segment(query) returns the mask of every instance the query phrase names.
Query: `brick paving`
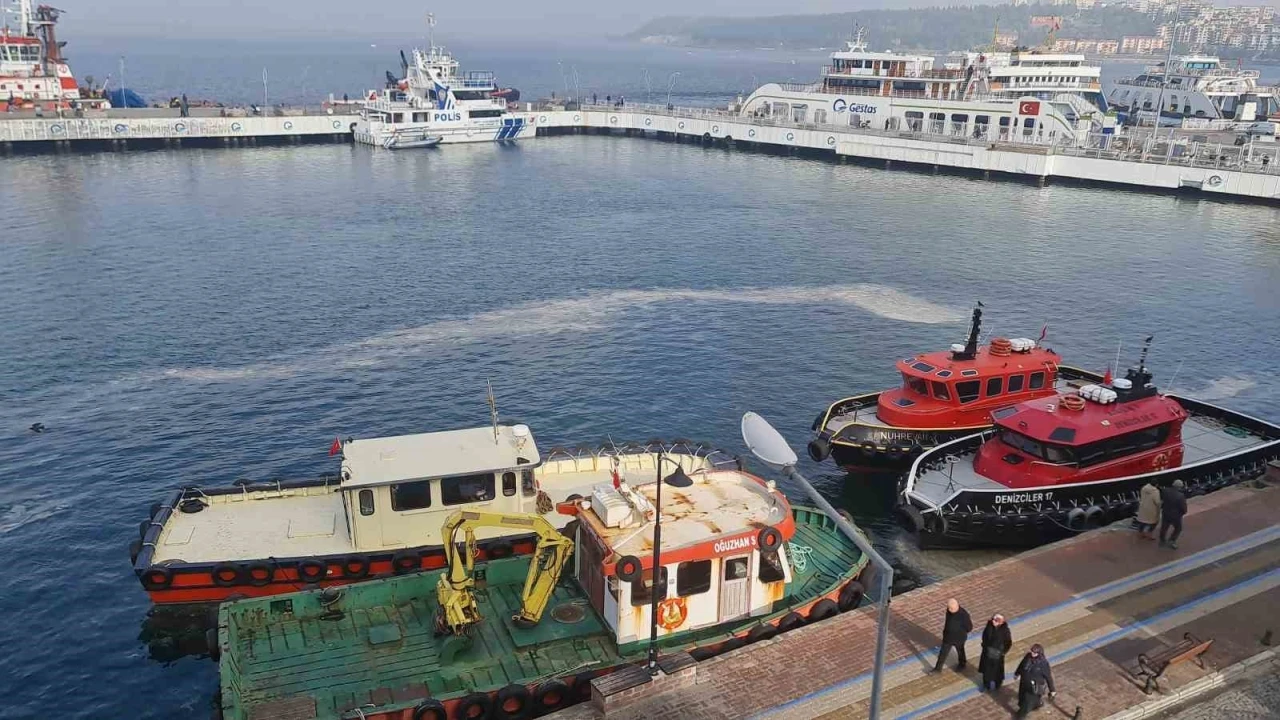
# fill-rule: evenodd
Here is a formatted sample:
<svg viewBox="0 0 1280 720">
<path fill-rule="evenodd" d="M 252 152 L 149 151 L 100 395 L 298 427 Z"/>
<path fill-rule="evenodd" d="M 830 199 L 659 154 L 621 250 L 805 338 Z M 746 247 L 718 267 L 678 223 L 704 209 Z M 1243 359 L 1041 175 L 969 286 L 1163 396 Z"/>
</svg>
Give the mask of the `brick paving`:
<svg viewBox="0 0 1280 720">
<path fill-rule="evenodd" d="M 997 610 L 1010 618 L 1016 640 L 1045 644 L 1052 659 L 1056 648 L 1108 635 L 1140 618 L 1172 612 L 1187 598 L 1202 596 L 1280 566 L 1280 540 L 1269 534 L 1261 541 L 1221 550 L 1213 549 L 1273 528 L 1280 506 L 1280 488 L 1234 487 L 1192 501 L 1179 551 L 1161 548 L 1117 526 L 1026 553 L 896 598 L 892 606 L 884 714 L 891 718 L 942 701 L 946 717 L 1008 717 L 1008 709 L 976 692 L 976 683 L 949 671 L 937 676 L 920 672 L 932 664 L 946 599 L 957 597 L 980 625 Z M 700 663 L 694 687 L 663 694 L 609 718 L 739 718 L 767 712 L 777 717 L 865 717 L 875 633 L 875 609 L 866 608 Z M 1116 658 L 1134 649 L 1136 641 L 1161 642 L 1158 632 L 1156 637 L 1120 638 L 1067 660 L 1057 668 L 1062 691 L 1057 700 L 1068 718 L 1077 703 L 1085 708 L 1085 717 L 1103 717 L 1100 708 L 1112 702 L 1141 702 L 1109 686 L 1127 676 Z M 1223 635 L 1210 652 L 1222 660 L 1244 651 L 1250 643 L 1228 619 L 1280 597 L 1273 588 L 1248 597 L 1219 600 L 1246 610 L 1220 609 L 1187 618 L 1188 623 L 1207 623 L 1220 616 L 1219 626 L 1206 626 L 1208 636 Z M 600 717 L 588 706 L 577 706 L 554 717 L 571 720 Z M 1187 668 L 1170 671 L 1170 686 L 1182 685 Z M 1180 637 L 1176 624 L 1158 631 Z M 1121 589 L 1108 595 L 1108 584 L 1119 581 Z M 1081 593 L 1104 593 L 1082 601 Z M 973 697 L 952 697 L 969 689 Z M 1102 674 L 1090 677 L 1088 667 Z"/>
</svg>

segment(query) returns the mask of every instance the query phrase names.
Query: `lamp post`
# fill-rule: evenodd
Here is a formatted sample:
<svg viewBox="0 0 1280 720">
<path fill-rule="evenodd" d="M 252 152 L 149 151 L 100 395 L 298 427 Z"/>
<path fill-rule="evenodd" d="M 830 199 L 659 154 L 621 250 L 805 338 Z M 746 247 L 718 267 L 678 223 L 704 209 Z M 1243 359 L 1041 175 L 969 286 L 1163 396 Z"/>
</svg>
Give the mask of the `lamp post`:
<svg viewBox="0 0 1280 720">
<path fill-rule="evenodd" d="M 671 94 L 675 78 L 681 74 L 679 71 L 674 71 L 669 75 L 667 93 L 667 104 L 669 108 L 671 105 Z"/>
<path fill-rule="evenodd" d="M 663 452 L 659 451 L 655 465 L 657 472 L 657 478 L 655 492 L 655 511 L 651 576 L 650 639 L 648 653 L 648 670 L 651 676 L 655 676 L 659 673 L 657 644 L 658 626 L 659 586 L 665 600 L 666 584 L 660 560 L 661 548 L 661 489 L 664 483 L 677 487 L 690 487 L 694 481 L 685 473 L 681 464 L 667 457 Z M 675 463 L 676 470 L 664 480 L 662 473 L 662 465 L 664 461 Z"/>
</svg>

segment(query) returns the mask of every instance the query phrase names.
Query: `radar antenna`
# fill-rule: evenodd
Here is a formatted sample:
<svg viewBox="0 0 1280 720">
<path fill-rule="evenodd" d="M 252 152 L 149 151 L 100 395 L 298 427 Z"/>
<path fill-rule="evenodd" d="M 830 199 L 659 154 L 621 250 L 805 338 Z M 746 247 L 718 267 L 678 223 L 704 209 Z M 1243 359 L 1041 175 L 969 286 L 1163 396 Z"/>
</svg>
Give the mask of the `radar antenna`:
<svg viewBox="0 0 1280 720">
<path fill-rule="evenodd" d="M 487 403 L 489 406 L 490 412 L 495 444 L 499 443 L 499 416 L 496 406 L 496 402 L 490 381 L 486 378 L 487 398 Z"/>
</svg>

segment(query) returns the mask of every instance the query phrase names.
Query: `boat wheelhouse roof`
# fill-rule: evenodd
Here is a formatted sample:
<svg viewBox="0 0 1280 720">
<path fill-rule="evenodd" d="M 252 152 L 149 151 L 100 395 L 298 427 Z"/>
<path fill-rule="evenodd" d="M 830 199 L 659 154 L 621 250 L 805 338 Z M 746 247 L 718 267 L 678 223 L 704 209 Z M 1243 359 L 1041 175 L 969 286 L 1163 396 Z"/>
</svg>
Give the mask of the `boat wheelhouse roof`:
<svg viewBox="0 0 1280 720">
<path fill-rule="evenodd" d="M 972 359 L 957 359 L 955 350 L 929 352 L 898 361 L 897 367 L 903 374 L 930 380 L 951 381 L 980 378 L 1029 370 L 1043 369 L 1046 363 L 1058 364 L 1061 355 L 1050 349 L 1036 345 L 1025 351 L 1012 351 L 1004 355 L 992 355 L 990 344 L 978 348 Z"/>
<path fill-rule="evenodd" d="M 1064 409 L 1061 401 L 1063 396 L 1031 400 L 993 412 L 997 428 L 1010 430 L 1039 441 L 1070 446 L 1080 446 L 1154 427 L 1186 417 L 1186 412 L 1175 400 L 1157 395 L 1152 395 L 1137 400 L 1112 402 L 1106 404 L 1087 400 L 1081 410 Z"/>
<path fill-rule="evenodd" d="M 703 559 L 729 553 L 737 554 L 756 548 L 756 535 L 766 527 L 776 527 L 786 541 L 794 534 L 795 527 L 789 503 L 781 492 L 771 488 L 760 478 L 740 470 L 718 470 L 689 474 L 694 484 L 685 488 L 666 486 L 662 493 L 662 549 L 664 565 L 691 559 Z M 610 486 L 598 486 L 593 492 L 589 508 L 580 506 L 578 514 L 585 527 L 617 556 L 633 555 L 640 559 L 643 566 L 651 568 L 654 528 L 653 522 L 628 511 L 623 522 L 606 521 L 601 512 L 612 516 L 614 508 L 631 506 L 622 493 Z M 656 500 L 656 484 L 651 480 L 648 484 L 632 486 L 632 490 L 652 506 Z M 607 562 L 606 574 L 614 573 L 613 562 Z"/>
<path fill-rule="evenodd" d="M 525 466 L 530 467 L 538 465 L 541 459 L 529 427 L 523 425 L 501 425 L 485 427 L 377 438 L 351 440 L 343 445 L 342 477 L 344 487 L 359 487 L 397 483 L 406 481 L 484 473 Z"/>
</svg>

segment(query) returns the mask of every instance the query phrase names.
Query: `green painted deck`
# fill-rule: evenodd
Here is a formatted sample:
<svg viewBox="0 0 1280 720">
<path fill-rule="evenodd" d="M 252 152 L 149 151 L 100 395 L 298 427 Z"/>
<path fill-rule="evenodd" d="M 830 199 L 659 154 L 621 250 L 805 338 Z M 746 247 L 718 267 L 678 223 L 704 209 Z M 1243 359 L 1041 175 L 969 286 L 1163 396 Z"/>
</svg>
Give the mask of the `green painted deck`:
<svg viewBox="0 0 1280 720">
<path fill-rule="evenodd" d="M 440 662 L 441 646 L 447 638 L 434 635 L 437 571 L 374 580 L 345 587 L 340 598 L 327 609 L 318 590 L 223 604 L 220 611 L 221 679 L 224 717 L 234 720 L 250 720 L 290 711 L 301 717 L 338 718 L 350 708 L 371 704 L 383 710 L 412 706 L 426 694 L 444 700 L 477 691 L 491 691 L 513 683 L 532 685 L 548 677 L 568 677 L 584 670 L 602 670 L 644 655 L 644 642 L 617 648 L 611 633 L 587 603 L 585 595 L 567 571 L 539 625 L 531 629 L 516 628 L 509 619 L 519 608 L 528 557 L 492 561 L 477 567 L 486 576 L 476 599 L 484 619 L 475 629 L 472 646 L 451 663 Z M 685 647 L 713 644 L 838 588 L 864 568 L 866 560 L 821 511 L 793 507 L 798 529 L 789 546 L 793 562 L 793 581 L 770 615 L 667 637 L 663 645 Z M 569 624 L 556 620 L 556 608 L 577 605 L 583 619 Z"/>
</svg>

